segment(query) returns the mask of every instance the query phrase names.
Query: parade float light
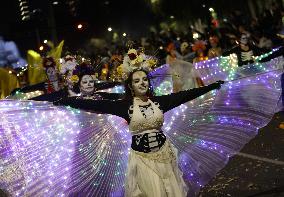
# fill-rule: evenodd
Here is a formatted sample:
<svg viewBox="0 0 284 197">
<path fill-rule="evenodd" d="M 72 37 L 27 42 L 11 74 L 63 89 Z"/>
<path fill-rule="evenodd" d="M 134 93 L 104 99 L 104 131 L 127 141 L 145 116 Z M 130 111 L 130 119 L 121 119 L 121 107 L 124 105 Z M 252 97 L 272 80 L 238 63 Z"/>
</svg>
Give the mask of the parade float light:
<svg viewBox="0 0 284 197">
<path fill-rule="evenodd" d="M 48 41 L 46 40 L 44 40 L 45 45 Z"/>
<path fill-rule="evenodd" d="M 42 46 L 40 46 L 39 49 L 41 51 L 45 48 Z"/>
</svg>

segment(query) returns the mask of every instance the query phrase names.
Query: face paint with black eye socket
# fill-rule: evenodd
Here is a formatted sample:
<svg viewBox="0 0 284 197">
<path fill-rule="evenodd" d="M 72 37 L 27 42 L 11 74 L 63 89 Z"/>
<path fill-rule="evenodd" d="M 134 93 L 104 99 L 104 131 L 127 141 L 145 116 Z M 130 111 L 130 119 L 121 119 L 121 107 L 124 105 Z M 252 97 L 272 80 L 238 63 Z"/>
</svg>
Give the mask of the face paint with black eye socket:
<svg viewBox="0 0 284 197">
<path fill-rule="evenodd" d="M 84 94 L 89 95 L 93 93 L 95 89 L 95 82 L 94 78 L 90 75 L 85 75 L 83 76 L 82 77 L 82 78 L 80 82 L 80 91 L 84 96 Z"/>
<path fill-rule="evenodd" d="M 57 81 L 58 80 L 57 73 L 54 67 L 48 67 L 46 71 L 46 75 L 47 75 L 49 81 Z"/>
</svg>

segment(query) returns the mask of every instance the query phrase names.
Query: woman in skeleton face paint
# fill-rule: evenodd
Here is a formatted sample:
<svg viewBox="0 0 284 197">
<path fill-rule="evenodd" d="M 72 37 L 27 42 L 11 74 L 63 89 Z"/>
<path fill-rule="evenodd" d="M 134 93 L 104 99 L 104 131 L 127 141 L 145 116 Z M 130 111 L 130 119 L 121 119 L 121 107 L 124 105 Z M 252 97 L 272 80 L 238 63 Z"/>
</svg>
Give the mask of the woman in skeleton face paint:
<svg viewBox="0 0 284 197">
<path fill-rule="evenodd" d="M 78 94 L 83 98 L 94 99 L 98 99 L 102 98 L 98 95 L 95 95 L 94 93 L 96 89 L 95 86 L 95 78 L 94 76 L 95 72 L 91 65 L 87 63 L 84 62 L 79 65 L 76 66 L 70 78 L 70 80 L 73 84 L 73 91 L 77 94 Z"/>
</svg>

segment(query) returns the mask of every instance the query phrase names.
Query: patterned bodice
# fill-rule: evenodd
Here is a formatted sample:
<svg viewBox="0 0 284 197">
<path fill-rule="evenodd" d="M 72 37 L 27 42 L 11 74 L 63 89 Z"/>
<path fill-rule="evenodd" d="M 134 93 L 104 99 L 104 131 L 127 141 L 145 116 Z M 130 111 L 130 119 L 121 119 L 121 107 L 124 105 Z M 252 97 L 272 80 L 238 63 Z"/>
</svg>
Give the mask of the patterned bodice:
<svg viewBox="0 0 284 197">
<path fill-rule="evenodd" d="M 153 130 L 160 130 L 163 125 L 164 118 L 163 117 L 163 112 L 159 109 L 159 105 L 160 104 L 152 102 L 149 98 L 148 101 L 144 102 L 138 98 L 134 98 L 132 107 L 130 105 L 129 112 L 130 119 L 129 128 L 130 132 L 133 134 L 143 133 L 144 131 Z"/>
</svg>

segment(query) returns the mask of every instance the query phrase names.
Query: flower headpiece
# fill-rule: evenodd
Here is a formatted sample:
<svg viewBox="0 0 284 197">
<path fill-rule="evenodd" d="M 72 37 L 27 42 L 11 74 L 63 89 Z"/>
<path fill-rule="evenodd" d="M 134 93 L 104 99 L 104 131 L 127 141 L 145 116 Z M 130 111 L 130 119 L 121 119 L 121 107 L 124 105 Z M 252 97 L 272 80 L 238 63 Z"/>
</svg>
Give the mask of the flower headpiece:
<svg viewBox="0 0 284 197">
<path fill-rule="evenodd" d="M 197 40 L 199 41 L 196 41 L 192 47 L 192 50 L 195 51 L 202 50 L 203 52 L 206 48 L 206 42 L 201 40 Z"/>
<path fill-rule="evenodd" d="M 121 69 L 123 74 L 123 78 L 127 78 L 129 74 L 135 70 L 140 70 L 151 71 L 153 67 L 157 64 L 157 60 L 154 58 L 150 56 L 145 55 L 143 52 L 144 51 L 138 51 L 135 49 L 129 49 L 129 50 L 123 60 L 123 64 L 117 69 Z"/>
<path fill-rule="evenodd" d="M 73 84 L 78 83 L 81 77 L 85 75 L 91 75 L 93 76 L 95 72 L 93 66 L 87 62 L 83 62 L 80 64 L 75 66 L 75 70 L 74 68 L 71 78 L 70 76 L 70 79 Z"/>
</svg>

